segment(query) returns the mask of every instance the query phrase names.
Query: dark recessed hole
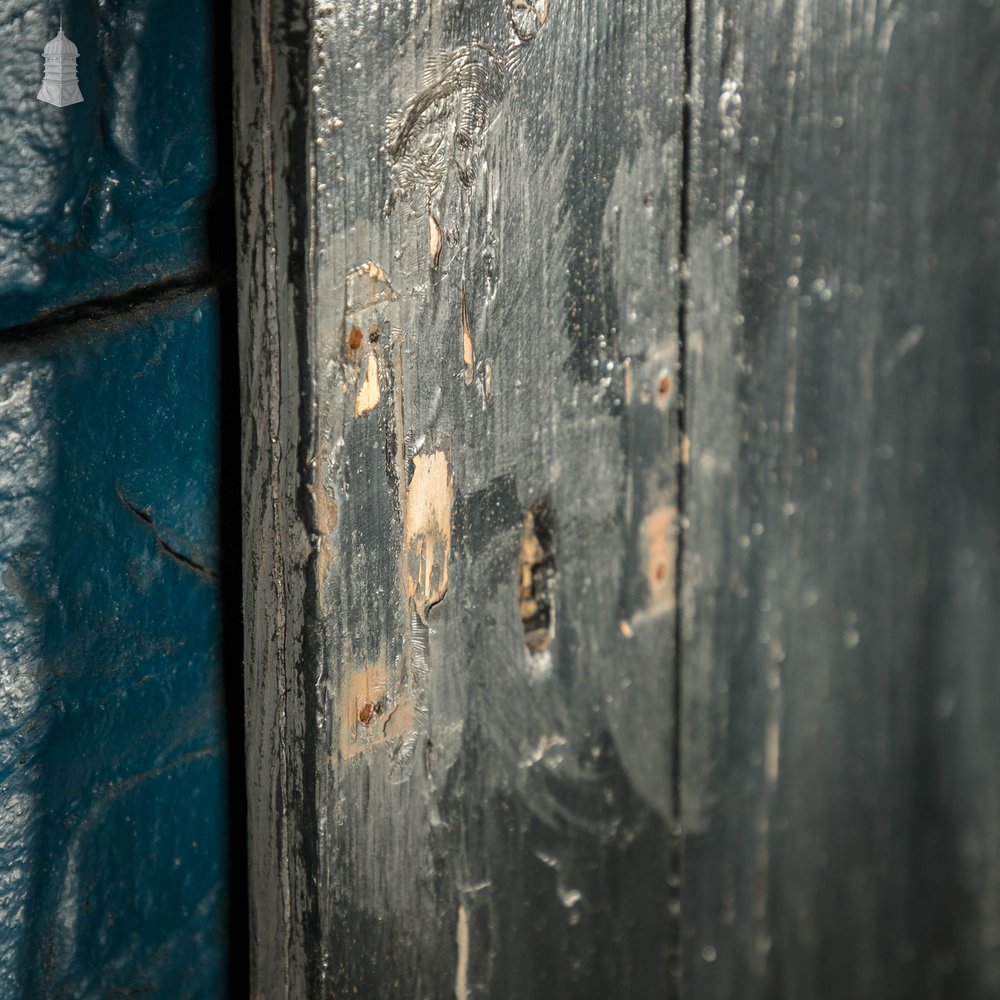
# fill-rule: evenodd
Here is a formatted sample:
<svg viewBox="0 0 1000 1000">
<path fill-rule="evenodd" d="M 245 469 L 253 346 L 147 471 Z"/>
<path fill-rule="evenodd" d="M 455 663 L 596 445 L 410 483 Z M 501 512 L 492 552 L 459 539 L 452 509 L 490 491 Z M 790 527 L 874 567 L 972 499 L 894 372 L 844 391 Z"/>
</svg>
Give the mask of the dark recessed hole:
<svg viewBox="0 0 1000 1000">
<path fill-rule="evenodd" d="M 525 513 L 518 565 L 519 607 L 527 647 L 532 654 L 542 653 L 548 646 L 553 634 L 553 617 L 555 588 L 554 521 L 551 511 L 544 502 L 537 502 Z"/>
</svg>

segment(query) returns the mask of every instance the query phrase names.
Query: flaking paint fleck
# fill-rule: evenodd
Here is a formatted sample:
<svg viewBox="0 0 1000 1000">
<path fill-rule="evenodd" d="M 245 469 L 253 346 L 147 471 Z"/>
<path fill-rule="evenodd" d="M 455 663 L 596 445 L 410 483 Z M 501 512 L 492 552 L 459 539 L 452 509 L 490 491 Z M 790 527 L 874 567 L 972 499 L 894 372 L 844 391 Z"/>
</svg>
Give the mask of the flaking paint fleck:
<svg viewBox="0 0 1000 1000">
<path fill-rule="evenodd" d="M 402 738 L 413 726 L 417 718 L 417 710 L 414 702 L 406 700 L 399 703 L 389 715 L 383 727 L 383 733 L 386 739 L 390 740 Z"/>
<path fill-rule="evenodd" d="M 345 315 L 354 315 L 366 309 L 384 302 L 395 301 L 399 298 L 384 269 L 373 261 L 368 261 L 351 269 L 347 277 L 347 297 Z"/>
</svg>

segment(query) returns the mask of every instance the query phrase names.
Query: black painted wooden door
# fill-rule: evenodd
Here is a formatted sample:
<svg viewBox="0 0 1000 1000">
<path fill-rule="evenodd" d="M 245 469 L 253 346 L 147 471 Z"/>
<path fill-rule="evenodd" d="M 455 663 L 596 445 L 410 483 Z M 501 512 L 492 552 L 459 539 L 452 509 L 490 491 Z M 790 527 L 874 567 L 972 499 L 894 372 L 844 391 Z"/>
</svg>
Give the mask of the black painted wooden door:
<svg viewBox="0 0 1000 1000">
<path fill-rule="evenodd" d="M 997 660 L 1000 533 L 1000 309 L 997 234 L 1000 217 L 1000 12 L 987 2 L 650 0 L 613 4 L 544 0 L 417 0 L 405 5 L 278 1 L 241 6 L 236 19 L 243 354 L 248 736 L 254 994 L 261 997 L 991 997 L 1000 990 L 1000 809 Z"/>
</svg>

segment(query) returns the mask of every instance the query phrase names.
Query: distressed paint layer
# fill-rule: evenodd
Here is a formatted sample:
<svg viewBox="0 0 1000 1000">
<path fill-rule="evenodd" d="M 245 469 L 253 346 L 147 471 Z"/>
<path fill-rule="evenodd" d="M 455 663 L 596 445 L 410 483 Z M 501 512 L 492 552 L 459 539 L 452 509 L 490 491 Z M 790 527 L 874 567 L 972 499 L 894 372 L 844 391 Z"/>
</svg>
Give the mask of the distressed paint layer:
<svg viewBox="0 0 1000 1000">
<path fill-rule="evenodd" d="M 288 630 L 275 644 L 271 682 L 247 690 L 285 695 L 257 732 L 258 803 L 271 793 L 272 844 L 287 844 L 286 898 L 266 907 L 267 996 L 292 979 L 291 995 L 576 997 L 663 995 L 668 986 L 668 784 L 671 619 L 664 614 L 627 644 L 616 624 L 645 598 L 637 522 L 671 487 L 674 404 L 621 406 L 624 358 L 632 354 L 648 397 L 673 330 L 677 125 L 680 113 L 678 6 L 643 3 L 622 18 L 592 6 L 545 3 L 433 4 L 311 7 L 308 23 L 309 72 L 293 75 L 309 88 L 309 208 L 291 245 L 307 248 L 304 287 L 277 294 L 279 324 L 296 302 L 306 305 L 304 330 L 273 339 L 269 359 L 251 351 L 250 371 L 282 370 L 272 482 L 286 469 L 310 483 L 316 466 L 296 467 L 283 426 L 316 413 L 316 464 L 340 504 L 334 529 L 337 558 L 318 585 L 321 613 L 297 632 L 297 560 L 283 542 L 296 528 L 288 477 L 269 491 L 260 465 L 250 496 L 277 497 L 284 514 L 263 565 L 292 575 L 287 609 L 265 613 Z M 560 610 L 559 638 L 537 655 L 526 646 L 518 562 L 526 507 L 541 551 L 529 554 L 528 633 L 552 636 L 552 611 Z M 343 707 L 345 677 L 371 662 L 385 664 L 387 690 L 381 718 L 367 699 Z M 380 403 L 360 419 L 353 414 L 377 323 Z M 559 521 L 559 569 L 550 572 L 532 504 L 541 496 Z M 640 909 L 663 917 L 622 930 L 613 906 L 624 885 Z M 487 46 L 507 73 L 503 102 L 476 105 L 491 63 Z M 372 747 L 339 767 L 341 717 Z M 376 261 L 397 294 L 388 295 L 361 261 Z M 262 745 L 271 732 L 280 736 L 284 762 Z M 264 64 L 259 98 L 277 95 Z M 316 663 L 307 647 L 312 634 L 323 636 Z M 294 365 L 302 355 L 309 377 L 294 381 Z M 464 915 L 459 963 L 455 907 Z M 284 24 L 285 6 L 260 4 Z M 509 52 L 511 26 L 522 43 Z"/>
</svg>

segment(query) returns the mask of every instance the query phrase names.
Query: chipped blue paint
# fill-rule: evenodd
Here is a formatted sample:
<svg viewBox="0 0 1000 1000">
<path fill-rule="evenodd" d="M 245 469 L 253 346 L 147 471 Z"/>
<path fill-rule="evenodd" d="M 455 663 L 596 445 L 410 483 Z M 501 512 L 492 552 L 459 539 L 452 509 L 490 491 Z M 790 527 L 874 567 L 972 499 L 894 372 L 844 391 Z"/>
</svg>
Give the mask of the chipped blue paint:
<svg viewBox="0 0 1000 1000">
<path fill-rule="evenodd" d="M 185 0 L 182 17 L 171 0 L 64 0 L 61 4 L 27 0 L 3 0 L 0 11 L 0 329 L 31 320 L 47 310 L 98 296 L 118 294 L 205 267 L 206 246 L 204 216 L 215 175 L 215 147 L 211 88 L 214 61 L 211 0 Z M 36 99 L 43 73 L 42 49 L 57 29 L 61 6 L 66 32 L 79 47 L 79 79 L 86 101 L 60 109 Z"/>
<path fill-rule="evenodd" d="M 225 755 L 220 657 L 218 572 L 217 308 L 211 296 L 149 308 L 116 329 L 67 332 L 58 342 L 0 345 L 0 747 L 0 996 L 88 998 L 132 995 L 168 999 L 224 996 L 226 877 Z"/>
</svg>

